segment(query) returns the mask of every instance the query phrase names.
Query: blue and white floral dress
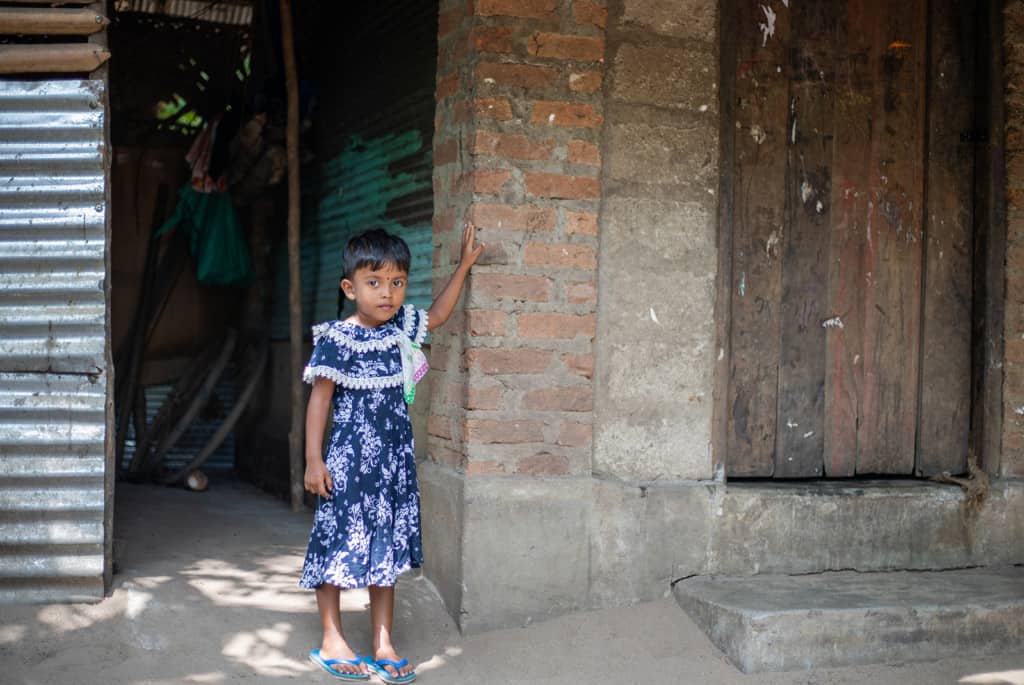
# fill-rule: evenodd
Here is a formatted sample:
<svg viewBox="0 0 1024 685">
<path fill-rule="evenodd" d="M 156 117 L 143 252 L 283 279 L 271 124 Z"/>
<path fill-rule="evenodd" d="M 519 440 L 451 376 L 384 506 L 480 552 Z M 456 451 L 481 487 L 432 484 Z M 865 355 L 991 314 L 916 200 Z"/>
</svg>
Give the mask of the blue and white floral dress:
<svg viewBox="0 0 1024 685">
<path fill-rule="evenodd" d="M 318 375 L 336 383 L 332 399 L 333 426 L 324 462 L 334 485 L 329 497 L 319 497 L 300 584 L 304 588 L 315 588 L 324 583 L 344 588 L 394 585 L 399 574 L 422 565 L 419 492 L 416 477 L 413 436 L 404 394 L 400 336 L 422 344 L 427 332 L 427 313 L 405 304 L 388 323 L 371 329 L 343 321 L 334 321 L 314 326 L 315 347 L 302 379 L 311 384 Z"/>
</svg>

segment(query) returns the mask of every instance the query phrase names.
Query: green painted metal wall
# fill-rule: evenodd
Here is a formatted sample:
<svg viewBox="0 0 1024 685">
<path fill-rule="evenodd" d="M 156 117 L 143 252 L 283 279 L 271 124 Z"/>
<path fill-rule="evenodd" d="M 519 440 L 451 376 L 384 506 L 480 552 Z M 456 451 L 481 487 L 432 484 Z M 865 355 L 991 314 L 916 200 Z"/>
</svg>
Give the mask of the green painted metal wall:
<svg viewBox="0 0 1024 685">
<path fill-rule="evenodd" d="M 313 61 L 317 66 L 318 105 L 314 111 L 314 129 L 305 139 L 316 159 L 303 168 L 302 282 L 304 326 L 337 317 L 342 250 L 352 235 L 380 227 L 406 239 L 413 256 L 407 302 L 424 307 L 431 301 L 432 217 L 432 148 L 438 3 L 407 0 L 344 8 L 338 19 L 348 27 L 341 35 L 325 36 L 316 43 L 325 47 Z M 280 340 L 288 338 L 287 279 L 286 250 L 278 249 L 272 335 Z M 326 28 L 337 27 L 335 21 L 322 21 Z"/>
</svg>

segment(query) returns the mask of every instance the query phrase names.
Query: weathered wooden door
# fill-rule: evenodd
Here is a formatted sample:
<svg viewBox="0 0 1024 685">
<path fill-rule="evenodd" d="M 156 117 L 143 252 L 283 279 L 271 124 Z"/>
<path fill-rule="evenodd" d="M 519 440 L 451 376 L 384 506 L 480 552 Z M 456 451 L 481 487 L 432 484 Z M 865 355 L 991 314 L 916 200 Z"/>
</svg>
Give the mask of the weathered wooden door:
<svg viewBox="0 0 1024 685">
<path fill-rule="evenodd" d="M 731 159 L 724 160 L 728 190 L 723 216 L 732 235 L 726 468 L 730 477 L 845 477 L 860 474 L 933 474 L 942 470 L 963 471 L 968 444 L 970 407 L 972 248 L 974 147 L 971 133 L 975 50 L 973 3 L 950 0 L 733 0 L 727 10 L 735 23 L 735 54 L 726 57 L 735 68 L 725 83 L 725 115 L 734 119 Z"/>
</svg>

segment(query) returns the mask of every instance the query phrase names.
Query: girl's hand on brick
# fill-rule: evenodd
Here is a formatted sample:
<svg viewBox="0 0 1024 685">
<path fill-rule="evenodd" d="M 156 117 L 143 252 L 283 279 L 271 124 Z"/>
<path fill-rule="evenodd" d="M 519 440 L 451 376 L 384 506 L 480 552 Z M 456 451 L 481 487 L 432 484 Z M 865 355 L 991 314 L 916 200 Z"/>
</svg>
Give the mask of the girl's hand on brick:
<svg viewBox="0 0 1024 685">
<path fill-rule="evenodd" d="M 468 269 L 476 262 L 485 247 L 485 243 L 475 244 L 475 227 L 471 222 L 467 222 L 462 237 L 462 248 L 461 252 L 460 265 Z"/>
<path fill-rule="evenodd" d="M 304 486 L 305 490 L 325 498 L 330 496 L 333 485 L 330 475 L 322 459 L 319 459 L 313 462 L 308 462 L 306 467 L 304 479 Z"/>
</svg>

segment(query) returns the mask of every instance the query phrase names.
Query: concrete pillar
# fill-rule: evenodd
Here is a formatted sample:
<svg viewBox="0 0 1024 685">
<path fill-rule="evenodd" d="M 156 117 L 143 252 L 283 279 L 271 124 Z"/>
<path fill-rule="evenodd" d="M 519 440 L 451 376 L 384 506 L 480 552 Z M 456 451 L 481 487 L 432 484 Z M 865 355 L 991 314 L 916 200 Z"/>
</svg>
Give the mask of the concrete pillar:
<svg viewBox="0 0 1024 685">
<path fill-rule="evenodd" d="M 605 87 L 604 156 L 595 404 L 594 471 L 628 481 L 707 479 L 712 476 L 710 455 L 714 325 L 719 137 L 717 3 L 711 0 L 621 0 L 609 3 L 608 51 L 609 69 Z"/>
</svg>

